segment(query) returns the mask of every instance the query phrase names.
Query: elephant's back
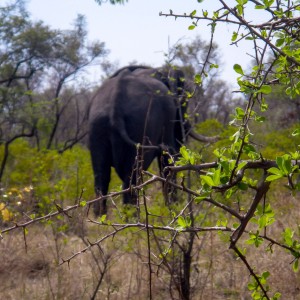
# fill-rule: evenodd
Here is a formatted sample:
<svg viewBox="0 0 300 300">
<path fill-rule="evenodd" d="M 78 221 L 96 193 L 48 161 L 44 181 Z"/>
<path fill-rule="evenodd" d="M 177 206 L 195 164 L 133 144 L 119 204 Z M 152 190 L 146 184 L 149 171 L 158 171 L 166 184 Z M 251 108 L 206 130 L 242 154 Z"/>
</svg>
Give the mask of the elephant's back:
<svg viewBox="0 0 300 300">
<path fill-rule="evenodd" d="M 176 117 L 176 108 L 174 100 L 165 84 L 158 80 L 152 77 L 131 75 L 126 75 L 118 83 L 117 95 L 114 96 L 115 100 L 114 111 L 112 112 L 111 119 L 115 128 L 120 128 L 122 122 L 124 125 L 126 131 L 131 139 L 139 143 L 142 143 L 144 137 L 148 138 L 150 143 L 157 145 L 162 142 L 162 131 L 165 130 L 171 132 L 174 125 L 174 121 Z"/>
<path fill-rule="evenodd" d="M 157 145 L 162 142 L 164 132 L 168 132 L 169 138 L 172 139 L 174 123 L 176 116 L 176 108 L 175 101 L 168 88 L 163 82 L 151 75 L 155 71 L 144 69 L 139 69 L 132 71 L 125 69 L 116 76 L 108 79 L 104 83 L 98 91 L 91 106 L 90 121 L 91 126 L 98 127 L 96 124 L 101 124 L 116 133 L 121 131 L 121 136 L 125 137 L 128 136 L 130 140 L 136 143 L 142 143 L 145 136 L 151 144 Z"/>
</svg>

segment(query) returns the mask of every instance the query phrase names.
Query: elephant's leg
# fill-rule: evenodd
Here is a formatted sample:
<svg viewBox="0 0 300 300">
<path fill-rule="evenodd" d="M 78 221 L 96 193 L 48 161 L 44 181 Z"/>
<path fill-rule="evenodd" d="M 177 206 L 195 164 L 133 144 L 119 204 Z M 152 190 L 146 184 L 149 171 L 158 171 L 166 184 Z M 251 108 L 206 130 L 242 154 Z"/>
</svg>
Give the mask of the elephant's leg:
<svg viewBox="0 0 300 300">
<path fill-rule="evenodd" d="M 165 166 L 166 167 L 170 165 L 169 160 L 170 158 L 168 154 L 163 154 L 162 152 L 159 156 L 158 154 L 158 162 L 160 173 L 161 176 L 165 178 L 167 177 L 168 173 L 169 172 L 165 170 Z"/>
<path fill-rule="evenodd" d="M 131 145 L 129 145 L 122 141 L 116 139 L 115 144 L 112 145 L 117 145 L 113 149 L 113 155 L 115 164 L 114 166 L 118 175 L 123 182 L 123 189 L 126 190 L 130 187 L 136 185 L 137 179 L 136 181 L 137 176 L 136 167 L 136 159 L 137 155 L 135 147 Z M 136 194 L 133 190 L 123 194 L 123 204 L 136 204 Z"/>
<path fill-rule="evenodd" d="M 123 190 L 126 190 L 136 185 L 136 179 L 137 175 L 135 167 L 136 166 L 134 157 L 128 157 L 127 162 L 122 165 L 122 167 L 117 170 L 118 173 L 123 182 Z M 136 201 L 137 197 L 136 193 L 133 189 L 123 194 L 123 203 L 126 204 L 136 204 Z"/>
<path fill-rule="evenodd" d="M 92 164 L 94 172 L 94 183 L 96 195 L 97 197 L 107 195 L 110 180 L 111 166 L 111 152 L 110 148 L 106 145 L 101 143 L 102 144 L 91 144 L 91 152 Z M 103 215 L 107 213 L 107 200 L 106 199 L 94 202 L 94 212 L 95 216 Z"/>
<path fill-rule="evenodd" d="M 144 150 L 142 158 L 141 153 L 137 153 L 137 149 L 133 149 L 131 157 L 127 161 L 127 165 L 124 170 L 127 170 L 119 176 L 123 179 L 123 189 L 128 189 L 129 187 L 133 187 L 142 183 L 142 173 L 141 175 L 142 170 L 147 170 L 155 157 L 157 156 L 157 150 Z M 137 200 L 138 194 L 137 190 L 131 189 L 130 192 L 124 194 L 124 199 L 123 197 L 124 204 L 130 204 L 134 205 L 137 204 Z"/>
<path fill-rule="evenodd" d="M 123 199 L 123 203 L 126 204 L 130 204 L 135 205 L 137 202 L 137 195 L 136 191 L 132 189 L 132 190 L 127 193 L 124 194 Z M 124 190 L 130 188 L 128 187 L 132 187 L 136 185 L 136 180 L 133 178 L 127 177 L 129 178 L 124 181 L 123 182 L 123 188 Z M 134 175 L 133 175 L 134 177 L 136 176 Z"/>
<path fill-rule="evenodd" d="M 110 180 L 110 167 L 108 168 L 102 168 L 101 171 L 96 174 L 95 175 L 95 188 L 96 196 L 98 197 L 102 196 L 107 195 L 108 191 L 108 188 Z M 108 200 L 104 199 L 103 200 L 95 202 L 94 205 L 94 212 L 95 216 L 99 216 L 102 215 L 107 214 L 107 201 Z"/>
</svg>

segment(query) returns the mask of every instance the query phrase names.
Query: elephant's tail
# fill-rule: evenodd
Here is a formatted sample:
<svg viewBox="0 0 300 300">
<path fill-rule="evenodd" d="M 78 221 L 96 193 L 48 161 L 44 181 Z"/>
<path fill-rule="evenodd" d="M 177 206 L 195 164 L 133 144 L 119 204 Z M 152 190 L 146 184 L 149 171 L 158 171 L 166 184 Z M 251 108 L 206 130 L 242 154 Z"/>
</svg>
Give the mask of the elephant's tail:
<svg viewBox="0 0 300 300">
<path fill-rule="evenodd" d="M 116 128 L 117 131 L 123 140 L 124 141 L 129 145 L 131 145 L 137 148 L 151 150 L 161 150 L 161 146 L 148 145 L 144 145 L 137 142 L 131 139 L 128 134 L 126 130 L 126 127 L 124 119 L 123 120 L 122 116 L 118 116 L 117 120 L 115 120 L 115 123 L 113 127 Z"/>
<path fill-rule="evenodd" d="M 128 144 L 137 147 L 138 143 L 130 138 L 126 129 L 126 127 L 124 119 L 121 115 L 117 114 L 114 116 L 118 118 L 114 120 L 116 121 L 115 126 L 116 128 L 117 126 L 117 132 L 120 134 L 121 138 Z"/>
</svg>

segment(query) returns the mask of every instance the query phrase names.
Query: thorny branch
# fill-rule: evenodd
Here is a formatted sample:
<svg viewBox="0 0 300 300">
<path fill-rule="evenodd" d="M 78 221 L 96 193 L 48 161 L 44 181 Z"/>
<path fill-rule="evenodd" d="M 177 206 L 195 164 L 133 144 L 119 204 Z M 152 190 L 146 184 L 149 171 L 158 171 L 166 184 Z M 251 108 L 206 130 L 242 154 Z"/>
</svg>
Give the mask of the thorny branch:
<svg viewBox="0 0 300 300">
<path fill-rule="evenodd" d="M 248 262 L 246 258 L 236 246 L 235 244 L 232 248 L 245 265 L 249 271 L 250 273 L 256 281 L 257 283 L 264 295 L 265 299 L 269 300 L 270 299 L 268 295 L 266 290 L 262 284 L 259 278 L 256 273 L 255 273 L 253 269 Z"/>
<path fill-rule="evenodd" d="M 256 194 L 250 207 L 248 211 L 241 221 L 240 225 L 239 226 L 231 236 L 231 241 L 230 248 L 234 248 L 237 242 L 244 232 L 247 225 L 250 220 L 253 216 L 255 212 L 258 205 L 266 194 L 269 188 L 270 184 L 271 183 L 265 181 L 266 177 L 266 173 L 265 173 L 262 178 L 257 188 Z"/>
<path fill-rule="evenodd" d="M 216 11 L 221 12 L 225 12 L 221 15 L 216 17 L 216 16 L 211 17 L 207 16 L 200 16 L 192 14 L 174 14 L 171 10 L 169 14 L 160 12 L 160 16 L 179 18 L 186 18 L 196 20 L 192 23 L 196 26 L 198 25 L 198 21 L 202 20 L 207 21 L 214 23 L 223 23 L 230 24 L 247 29 L 249 33 L 245 33 L 241 39 L 245 39 L 249 34 L 253 36 L 254 40 L 258 39 L 268 45 L 272 50 L 281 55 L 296 66 L 300 66 L 299 61 L 292 56 L 282 50 L 273 43 L 271 36 L 266 37 L 260 32 L 263 30 L 279 31 L 280 30 L 290 28 L 292 27 L 299 28 L 299 24 L 300 18 L 299 16 L 287 18 L 278 18 L 276 15 L 272 14 L 272 18 L 266 22 L 259 24 L 255 24 L 252 22 L 247 22 L 242 15 L 237 12 L 236 7 L 230 8 L 224 0 L 218 0 L 222 6 Z M 299 4 L 289 8 L 290 11 L 295 9 L 300 6 Z M 256 4 L 257 1 L 251 1 Z"/>
<path fill-rule="evenodd" d="M 164 231 L 172 234 L 172 239 L 166 252 L 170 250 L 177 237 L 181 233 L 191 233 L 195 234 L 199 232 L 214 231 L 231 233 L 229 247 L 235 252 L 245 265 L 263 293 L 265 298 L 269 299 L 267 291 L 241 251 L 236 247 L 239 240 L 247 231 L 246 227 L 253 216 L 259 204 L 265 196 L 270 186 L 270 182 L 266 182 L 267 170 L 272 167 L 277 167 L 276 162 L 267 160 L 247 161 L 241 161 L 243 147 L 246 143 L 246 130 L 255 102 L 260 100 L 253 91 L 249 96 L 246 112 L 240 127 L 243 132 L 240 139 L 242 142 L 237 157 L 234 161 L 235 166 L 227 183 L 212 186 L 210 195 L 200 200 L 209 203 L 237 219 L 240 225 L 235 229 L 228 226 L 216 226 L 198 227 L 193 224 L 184 228 L 178 225 L 178 220 L 188 214 L 188 209 L 202 193 L 185 186 L 183 181 L 180 185 L 168 179 L 143 171 L 144 175 L 151 176 L 148 180 L 142 182 L 125 190 L 87 201 L 85 205 L 89 206 L 98 201 L 119 196 L 133 190 L 142 191 L 146 219 L 142 223 L 139 214 L 137 222 L 122 224 L 90 219 L 87 213 L 87 221 L 98 226 L 104 226 L 113 229 L 94 242 L 87 241 L 86 247 L 66 258 L 60 264 L 69 263 L 72 259 L 96 246 L 100 246 L 103 241 L 115 237 L 118 233 L 132 228 L 146 233 L 148 244 L 148 262 L 150 282 L 150 299 L 151 297 L 151 282 L 152 266 L 150 242 L 150 235 L 156 238 L 155 231 Z M 300 17 L 284 18 L 278 18 L 270 8 L 264 9 L 273 16 L 268 21 L 258 24 L 248 22 L 236 7 L 231 8 L 222 0 L 218 0 L 222 5 L 218 11 L 222 15 L 212 17 L 189 14 L 179 15 L 172 12 L 168 14 L 160 13 L 161 16 L 171 16 L 177 18 L 189 18 L 194 20 L 193 24 L 197 26 L 200 20 L 210 21 L 212 28 L 218 21 L 244 28 L 247 32 L 239 37 L 238 42 L 248 37 L 253 39 L 256 61 L 259 68 L 255 76 L 250 77 L 260 87 L 265 83 L 269 84 L 268 77 L 273 67 L 272 62 L 267 70 L 263 70 L 263 63 L 266 56 L 267 50 L 271 49 L 275 55 L 280 55 L 288 60 L 293 67 L 300 66 L 299 61 L 284 51 L 273 42 L 274 32 L 280 30 L 291 31 L 299 26 Z M 171 186 L 188 194 L 190 199 L 187 204 L 164 226 L 150 224 L 149 220 L 148 199 L 144 193 L 144 187 L 158 181 L 162 182 L 167 186 Z M 244 214 L 228 205 L 215 200 L 214 195 L 223 193 L 242 182 L 245 176 L 245 172 L 250 169 L 259 169 L 263 171 L 259 184 L 251 188 L 256 192 L 247 212 Z M 21 228 L 24 234 L 25 248 L 28 248 L 25 236 L 25 229 L 32 224 L 45 221 L 60 215 L 71 218 L 68 212 L 84 206 L 80 203 L 64 208 L 54 202 L 56 210 L 46 215 L 34 219 L 27 216 L 27 221 L 18 223 L 13 226 L 3 229 L 0 235 Z M 198 174 L 207 174 L 209 170 L 220 167 L 219 161 L 197 165 L 175 166 L 165 169 L 171 173 L 169 178 L 181 171 L 187 170 L 196 172 Z M 266 232 L 259 237 L 269 241 L 271 245 L 276 245 L 293 252 L 293 248 L 267 237 Z M 162 258 L 158 266 L 166 260 L 163 251 L 156 240 Z M 141 146 L 142 149 L 155 149 L 155 146 Z M 256 5 L 262 5 L 258 0 L 248 0 Z M 204 65 L 209 63 L 210 47 Z M 294 10 L 296 6 L 291 6 L 289 1 L 287 10 Z M 256 39 L 264 43 L 263 47 L 258 47 Z M 59 120 L 59 115 L 62 111 L 57 110 L 58 119 L 56 125 Z M 212 47 L 213 37 L 213 29 L 210 46 Z M 263 29 L 269 32 L 266 34 L 262 33 Z M 59 85 L 57 94 L 58 96 L 61 86 Z M 237 168 L 243 162 L 243 168 Z M 298 35 L 292 38 L 299 40 Z M 50 146 L 53 140 L 49 139 Z M 300 164 L 296 161 L 293 165 Z M 295 32 L 299 34 L 299 29 Z M 55 134 L 56 127 L 53 128 Z M 20 79 L 16 77 L 12 79 Z M 65 77 L 61 83 L 63 84 Z"/>
<path fill-rule="evenodd" d="M 235 154 L 235 165 L 231 174 L 230 180 L 225 184 L 211 187 L 214 192 L 220 192 L 225 191 L 241 182 L 244 177 L 244 173 L 247 168 L 251 168 L 250 162 L 246 164 L 247 166 L 237 171 L 240 164 L 244 148 L 248 144 L 249 134 L 248 125 L 254 111 L 253 109 L 256 103 L 261 103 L 263 97 L 262 93 L 257 92 L 261 87 L 275 83 L 282 83 L 291 88 L 294 84 L 291 78 L 293 74 L 298 81 L 300 61 L 298 55 L 290 49 L 299 49 L 299 44 L 300 18 L 297 12 L 300 6 L 299 2 L 287 1 L 283 4 L 281 1 L 277 1 L 277 5 L 272 1 L 260 1 L 256 0 L 242 1 L 235 1 L 235 6 L 231 7 L 223 0 L 219 0 L 220 5 L 219 9 L 215 10 L 212 14 L 202 10 L 202 16 L 200 16 L 201 12 L 195 10 L 189 14 L 175 14 L 171 11 L 168 13 L 160 13 L 161 16 L 180 18 L 188 18 L 192 20 L 192 24 L 189 29 L 193 29 L 199 25 L 199 20 L 208 22 L 212 26 L 216 26 L 217 23 L 226 23 L 238 28 L 233 34 L 231 43 L 236 45 L 242 40 L 248 39 L 253 41 L 253 48 L 255 53 L 253 56 L 256 62 L 256 68 L 250 76 L 245 74 L 242 70 L 234 70 L 241 75 L 238 80 L 240 87 L 240 92 L 243 92 L 248 98 L 243 118 L 239 118 L 239 128 L 238 135 L 239 145 L 237 142 L 238 149 Z M 272 167 L 276 167 L 274 163 L 262 160 L 260 163 L 265 164 L 266 168 L 255 166 L 263 170 L 260 182 L 255 188 L 255 195 L 249 208 L 245 215 L 238 214 L 237 218 L 239 219 L 240 223 L 236 230 L 232 234 L 230 240 L 230 248 L 233 249 L 249 270 L 263 294 L 264 298 L 270 299 L 265 288 L 244 255 L 241 253 L 236 244 L 246 230 L 247 224 L 253 216 L 259 204 L 265 197 L 271 183 L 266 180 L 267 176 L 267 170 Z M 244 12 L 244 8 L 250 3 L 254 4 L 255 8 L 270 14 L 270 19 L 265 22 L 259 24 L 245 19 Z M 194 166 L 194 170 L 201 174 L 206 173 L 205 169 L 198 168 L 198 166 Z M 273 55 L 272 61 L 266 59 L 269 50 Z M 279 69 L 274 66 L 280 62 L 280 60 L 288 62 L 286 64 L 282 63 Z M 171 171 L 179 172 L 176 167 Z M 293 187 L 293 182 L 289 182 L 289 186 Z M 265 232 L 263 238 L 268 239 Z M 282 248 L 287 248 L 282 243 Z M 269 75 L 275 75 L 274 79 Z M 288 249 L 293 253 L 294 249 Z M 230 212 L 229 210 L 223 208 L 225 211 Z M 241 28 L 245 31 L 241 33 Z M 281 35 L 281 40 L 277 38 Z M 253 166 L 258 162 L 254 162 Z"/>
<path fill-rule="evenodd" d="M 79 255 L 88 251 L 91 247 L 99 245 L 105 240 L 109 238 L 113 237 L 118 233 L 127 229 L 134 228 L 141 230 L 159 230 L 172 232 L 176 233 L 183 232 L 194 232 L 217 231 L 221 231 L 230 232 L 233 230 L 228 227 L 217 226 L 213 227 L 199 227 L 183 229 L 177 229 L 173 227 L 167 226 L 162 226 L 148 225 L 144 223 L 119 224 L 110 224 L 103 222 L 99 222 L 92 220 L 88 221 L 92 223 L 101 226 L 108 226 L 114 228 L 114 230 L 97 240 L 98 241 L 92 242 L 88 241 L 89 245 L 74 254 L 68 258 L 64 259 L 61 263 L 62 264 L 67 262 L 68 263 L 74 258 Z"/>
<path fill-rule="evenodd" d="M 262 169 L 264 172 L 261 182 L 257 187 L 255 196 L 251 206 L 246 214 L 242 215 L 234 209 L 215 200 L 210 197 L 203 200 L 229 213 L 240 221 L 240 226 L 236 229 L 224 226 L 200 227 L 194 226 L 180 229 L 177 225 L 177 219 L 183 214 L 190 204 L 189 202 L 169 223 L 169 225 L 163 226 L 153 225 L 148 222 L 144 223 L 139 221 L 135 223 L 122 224 L 105 222 L 93 220 L 87 216 L 88 222 L 101 226 L 113 227 L 113 231 L 107 234 L 94 242 L 88 241 L 88 245 L 83 249 L 62 262 L 70 262 L 71 259 L 88 250 L 93 246 L 99 245 L 105 240 L 116 235 L 119 232 L 131 228 L 135 228 L 140 230 L 153 231 L 158 230 L 172 232 L 176 235 L 181 232 L 194 232 L 217 231 L 232 232 L 230 247 L 234 249 L 238 240 L 246 230 L 246 226 L 253 215 L 262 198 L 266 193 L 269 187 L 270 183 L 265 181 L 266 174 L 266 170 L 277 165 L 274 161 L 264 160 L 266 161 L 247 161 L 242 169 L 238 173 L 235 180 L 229 185 L 214 187 L 215 192 L 222 192 L 242 180 L 244 173 L 247 169 Z M 20 228 L 23 230 L 32 224 L 45 221 L 55 217 L 61 214 L 70 219 L 69 212 L 82 206 L 78 203 L 64 208 L 56 205 L 57 210 L 46 215 L 23 222 L 17 223 L 13 226 L 7 228 L 3 228 L 1 232 L 3 234 Z M 165 182 L 165 178 L 144 171 L 145 175 L 151 176 L 149 179 L 139 185 L 119 192 L 115 192 L 86 202 L 87 207 L 91 205 L 97 201 L 101 201 L 108 198 L 114 198 L 128 192 L 132 189 L 141 190 L 148 185 L 158 181 Z M 218 167 L 218 163 L 200 164 L 202 165 L 190 166 L 168 167 L 174 173 L 184 170 L 191 170 L 199 172 L 205 170 Z M 195 198 L 201 194 L 182 185 L 171 182 L 167 183 L 193 196 L 191 201 L 194 201 Z M 277 245 L 286 248 L 280 243 L 263 236 L 264 238 Z M 293 162 L 294 165 L 299 162 Z"/>
</svg>

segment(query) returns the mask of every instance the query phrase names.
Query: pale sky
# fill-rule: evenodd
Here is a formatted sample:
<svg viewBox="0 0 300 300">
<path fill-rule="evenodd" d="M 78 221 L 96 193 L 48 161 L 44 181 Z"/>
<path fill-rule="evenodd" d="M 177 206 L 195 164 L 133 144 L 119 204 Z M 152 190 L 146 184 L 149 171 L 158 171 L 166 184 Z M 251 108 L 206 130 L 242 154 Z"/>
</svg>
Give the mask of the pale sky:
<svg viewBox="0 0 300 300">
<path fill-rule="evenodd" d="M 159 12 L 167 12 L 172 11 L 179 14 L 190 13 L 195 9 L 201 14 L 203 9 L 211 10 L 219 2 L 214 0 L 205 0 L 201 5 L 195 0 L 130 0 L 126 5 L 111 5 L 107 3 L 99 5 L 93 0 L 27 0 L 32 19 L 43 21 L 54 28 L 67 29 L 72 27 L 72 22 L 79 13 L 85 15 L 88 25 L 89 39 L 102 41 L 110 51 L 109 60 L 119 62 L 120 68 L 130 62 L 135 61 L 158 67 L 164 63 L 164 54 L 168 49 L 168 39 L 172 45 L 180 39 L 188 42 L 198 35 L 207 40 L 210 38 L 210 27 L 204 22 L 194 30 L 187 30 L 192 21 L 188 19 L 179 19 L 160 17 Z M 219 44 L 223 62 L 221 66 L 222 72 L 222 78 L 231 83 L 235 82 L 237 75 L 233 70 L 233 63 L 239 63 L 245 69 L 249 65 L 250 57 L 246 55 L 248 45 L 242 45 L 238 48 L 230 45 L 231 36 L 233 28 L 226 25 L 218 25 L 216 29 L 215 41 Z"/>
</svg>

